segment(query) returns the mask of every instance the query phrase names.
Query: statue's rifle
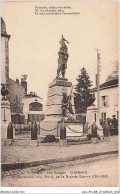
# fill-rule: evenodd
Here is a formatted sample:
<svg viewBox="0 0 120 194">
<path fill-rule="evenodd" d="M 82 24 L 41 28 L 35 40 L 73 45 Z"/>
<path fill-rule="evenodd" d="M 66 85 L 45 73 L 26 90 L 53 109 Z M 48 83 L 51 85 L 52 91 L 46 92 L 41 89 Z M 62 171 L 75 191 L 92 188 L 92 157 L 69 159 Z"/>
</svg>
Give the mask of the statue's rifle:
<svg viewBox="0 0 120 194">
<path fill-rule="evenodd" d="M 73 84 L 71 91 L 70 95 L 69 96 L 69 100 L 71 97 L 72 93 L 74 85 Z"/>
</svg>

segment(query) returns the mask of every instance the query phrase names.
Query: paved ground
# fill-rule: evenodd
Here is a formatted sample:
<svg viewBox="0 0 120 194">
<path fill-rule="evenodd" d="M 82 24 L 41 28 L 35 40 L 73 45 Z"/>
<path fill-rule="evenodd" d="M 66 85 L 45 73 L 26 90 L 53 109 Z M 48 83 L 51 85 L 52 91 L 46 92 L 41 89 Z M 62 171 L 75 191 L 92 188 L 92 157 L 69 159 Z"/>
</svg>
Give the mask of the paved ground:
<svg viewBox="0 0 120 194">
<path fill-rule="evenodd" d="M 52 164 L 38 167 L 34 167 L 30 168 L 13 170 L 9 171 L 2 172 L 2 187 L 25 187 L 29 186 L 34 187 L 68 187 L 66 186 L 73 187 L 113 187 L 118 186 L 118 155 L 116 154 L 112 154 L 110 155 L 98 156 L 94 158 L 88 158 L 84 160 L 80 160 L 74 161 L 69 162 Z"/>
<path fill-rule="evenodd" d="M 110 151 L 114 151 L 118 150 L 118 136 L 111 136 L 110 138 L 110 142 L 107 141 L 101 142 L 94 144 L 93 143 L 89 144 L 74 145 L 70 145 L 66 147 L 59 147 L 59 144 L 57 143 L 53 144 L 41 143 L 37 148 L 36 143 L 31 143 L 28 147 L 27 144 L 22 143 L 23 140 L 18 140 L 20 143 L 18 147 L 18 144 L 16 144 L 10 145 L 12 146 L 6 145 L 7 146 L 2 145 L 2 152 L 1 150 L 2 155 L 1 160 L 2 158 L 2 163 L 11 163 L 26 162 L 44 160 L 51 159 L 62 158 L 66 157 L 82 155 L 96 153 L 106 152 Z"/>
</svg>

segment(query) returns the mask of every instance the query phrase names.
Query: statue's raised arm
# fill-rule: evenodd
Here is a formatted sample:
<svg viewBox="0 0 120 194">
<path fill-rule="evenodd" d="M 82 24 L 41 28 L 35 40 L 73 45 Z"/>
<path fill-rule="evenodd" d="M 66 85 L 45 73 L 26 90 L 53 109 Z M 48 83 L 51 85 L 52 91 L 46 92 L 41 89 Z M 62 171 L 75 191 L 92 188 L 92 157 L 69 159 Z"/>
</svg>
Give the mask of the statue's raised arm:
<svg viewBox="0 0 120 194">
<path fill-rule="evenodd" d="M 60 41 L 61 46 L 59 51 L 58 54 L 59 56 L 58 61 L 57 76 L 58 77 L 60 77 L 61 74 L 63 79 L 64 77 L 65 79 L 65 73 L 67 66 L 67 62 L 69 55 L 67 51 L 68 49 L 66 45 L 66 43 L 70 43 L 68 41 L 64 39 L 63 35 L 62 34 L 62 39 Z"/>
</svg>

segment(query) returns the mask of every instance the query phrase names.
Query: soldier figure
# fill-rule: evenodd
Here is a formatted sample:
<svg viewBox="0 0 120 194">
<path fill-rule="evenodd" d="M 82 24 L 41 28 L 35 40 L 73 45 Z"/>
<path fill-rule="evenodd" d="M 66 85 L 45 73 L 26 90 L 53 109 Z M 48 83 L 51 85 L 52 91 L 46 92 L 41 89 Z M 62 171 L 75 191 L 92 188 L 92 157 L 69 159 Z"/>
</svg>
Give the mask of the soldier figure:
<svg viewBox="0 0 120 194">
<path fill-rule="evenodd" d="M 68 97 L 66 92 L 64 90 L 63 94 L 62 103 L 62 108 L 61 106 L 62 110 L 62 113 L 63 117 L 66 117 L 66 111 L 68 107 L 69 97 Z"/>
<path fill-rule="evenodd" d="M 64 39 L 63 35 L 62 34 L 62 39 L 60 40 L 61 48 L 60 46 L 60 51 L 58 53 L 59 56 L 58 61 L 57 78 L 58 77 L 62 74 L 62 78 L 66 77 L 65 76 L 65 71 L 67 67 L 67 61 L 69 56 L 67 51 L 68 49 L 65 43 L 65 42 L 70 43 L 68 41 Z"/>
<path fill-rule="evenodd" d="M 71 98 L 71 93 L 68 97 L 67 94 L 67 92 L 65 91 L 63 91 L 63 97 L 61 102 L 62 106 L 61 109 L 62 107 L 62 113 L 63 117 L 69 117 L 69 116 L 74 114 L 72 107 Z"/>
</svg>

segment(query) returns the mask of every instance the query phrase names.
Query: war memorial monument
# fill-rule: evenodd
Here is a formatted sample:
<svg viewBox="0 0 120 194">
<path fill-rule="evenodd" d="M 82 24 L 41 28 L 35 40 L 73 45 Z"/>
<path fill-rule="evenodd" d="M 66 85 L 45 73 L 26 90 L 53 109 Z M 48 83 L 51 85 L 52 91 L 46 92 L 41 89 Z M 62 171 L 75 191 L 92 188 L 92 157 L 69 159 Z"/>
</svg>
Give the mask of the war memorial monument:
<svg viewBox="0 0 120 194">
<path fill-rule="evenodd" d="M 59 137 L 60 135 L 60 123 L 64 122 L 63 121 L 75 126 L 75 125 L 79 125 L 81 124 L 79 122 L 75 121 L 74 110 L 74 103 L 72 100 L 72 93 L 73 87 L 72 82 L 68 81 L 67 77 L 66 79 L 65 77 L 67 66 L 67 62 L 69 57 L 68 50 L 66 43 L 68 44 L 69 42 L 62 37 L 60 41 L 60 49 L 58 53 L 58 62 L 57 75 L 55 79 L 49 84 L 48 91 L 47 101 L 45 115 L 45 120 L 41 122 L 40 127 L 40 134 L 44 136 L 45 135 L 51 134 L 56 136 Z M 80 130 L 80 125 L 79 127 Z"/>
</svg>

